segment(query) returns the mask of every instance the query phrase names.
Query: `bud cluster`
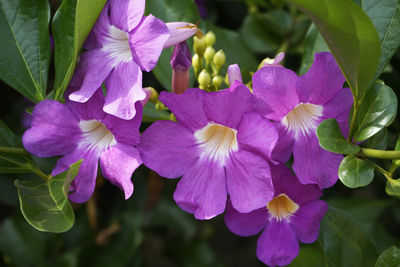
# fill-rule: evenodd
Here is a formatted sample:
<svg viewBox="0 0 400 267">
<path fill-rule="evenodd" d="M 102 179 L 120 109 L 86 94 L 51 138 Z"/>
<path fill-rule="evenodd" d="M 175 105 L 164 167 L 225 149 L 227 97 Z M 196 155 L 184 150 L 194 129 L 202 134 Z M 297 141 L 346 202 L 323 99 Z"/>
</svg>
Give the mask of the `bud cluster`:
<svg viewBox="0 0 400 267">
<path fill-rule="evenodd" d="M 215 34 L 211 31 L 208 31 L 204 37 L 199 37 L 195 36 L 194 41 L 193 48 L 195 53 L 192 59 L 192 65 L 194 69 L 195 75 L 199 84 L 199 88 L 208 91 L 217 91 L 221 86 L 224 79 L 220 74 L 221 67 L 226 63 L 226 57 L 224 51 L 221 49 L 216 52 L 213 46 L 215 44 L 216 40 Z"/>
</svg>

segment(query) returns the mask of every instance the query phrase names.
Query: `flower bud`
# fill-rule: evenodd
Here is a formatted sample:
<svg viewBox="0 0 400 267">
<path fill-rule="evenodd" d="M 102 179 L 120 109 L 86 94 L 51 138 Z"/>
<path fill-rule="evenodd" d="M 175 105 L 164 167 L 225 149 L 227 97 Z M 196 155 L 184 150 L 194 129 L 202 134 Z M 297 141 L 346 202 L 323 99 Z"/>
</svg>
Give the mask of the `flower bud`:
<svg viewBox="0 0 400 267">
<path fill-rule="evenodd" d="M 221 48 L 214 56 L 213 60 L 214 64 L 218 67 L 216 68 L 220 68 L 225 64 L 226 58 L 225 54 Z"/>
<path fill-rule="evenodd" d="M 199 75 L 198 80 L 200 89 L 206 90 L 204 89 L 206 89 L 210 86 L 211 78 L 210 74 L 205 70 L 202 70 L 200 74 Z"/>
<path fill-rule="evenodd" d="M 211 46 L 214 45 L 215 41 L 216 41 L 216 37 L 214 33 L 212 31 L 208 31 L 206 35 L 205 36 L 205 41 L 207 46 Z"/>
<path fill-rule="evenodd" d="M 203 38 L 200 39 L 196 36 L 193 37 L 194 41 L 193 48 L 196 54 L 197 54 L 201 57 L 202 57 L 206 49 L 206 46 L 205 39 Z"/>
<path fill-rule="evenodd" d="M 203 65 L 201 62 L 202 59 L 200 58 L 198 54 L 194 54 L 192 58 L 192 65 L 194 69 L 195 73 L 197 73 L 202 69 L 202 65 Z"/>
<path fill-rule="evenodd" d="M 158 101 L 157 102 L 155 105 L 155 109 L 159 111 L 167 110 L 166 109 L 166 108 L 164 104 L 162 102 Z"/>
<path fill-rule="evenodd" d="M 240 69 L 238 64 L 233 64 L 228 66 L 228 71 L 227 69 L 228 74 L 229 84 L 232 85 L 233 85 L 234 81 L 238 81 L 242 83 L 243 82 Z"/>
<path fill-rule="evenodd" d="M 170 118 L 168 118 L 172 121 L 176 121 L 175 122 L 177 121 L 175 115 L 172 113 L 170 113 Z"/>
<path fill-rule="evenodd" d="M 279 63 L 284 59 L 285 55 L 285 53 L 281 52 L 274 58 L 268 58 L 268 57 L 263 60 L 258 67 L 258 69 L 259 69 L 266 66 L 282 67 L 283 66 Z"/>
<path fill-rule="evenodd" d="M 156 103 L 158 101 L 158 97 L 159 95 L 157 91 L 152 87 L 145 87 L 143 88 L 146 94 L 146 98 L 145 99 L 140 101 L 142 104 L 142 106 L 145 106 L 148 101 L 153 102 L 151 103 Z"/>
<path fill-rule="evenodd" d="M 207 63 L 211 63 L 214 57 L 215 53 L 215 49 L 212 47 L 210 46 L 206 48 L 204 55 L 204 57 Z"/>
<path fill-rule="evenodd" d="M 172 91 L 179 94 L 183 93 L 188 88 L 189 84 L 189 68 L 191 64 L 191 54 L 188 46 L 185 41 L 175 46 L 174 50 L 171 56 L 170 63 L 173 69 L 172 78 Z"/>
<path fill-rule="evenodd" d="M 218 90 L 220 87 L 224 79 L 221 75 L 219 75 L 215 76 L 212 80 L 212 83 L 216 90 Z"/>
</svg>

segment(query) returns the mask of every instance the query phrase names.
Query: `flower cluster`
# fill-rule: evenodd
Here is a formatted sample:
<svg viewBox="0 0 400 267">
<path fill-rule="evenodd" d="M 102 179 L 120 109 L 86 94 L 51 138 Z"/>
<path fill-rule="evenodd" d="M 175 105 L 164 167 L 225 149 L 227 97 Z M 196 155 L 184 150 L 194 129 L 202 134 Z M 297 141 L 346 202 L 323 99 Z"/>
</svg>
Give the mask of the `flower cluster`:
<svg viewBox="0 0 400 267">
<path fill-rule="evenodd" d="M 347 119 L 352 103 L 351 91 L 343 86 L 344 78 L 332 55 L 328 53 L 316 54 L 314 63 L 306 74 L 299 77 L 292 71 L 280 65 L 284 55 L 280 54 L 275 60 L 264 61 L 252 78 L 252 90 L 243 84 L 238 64 L 228 67 L 229 89 L 217 90 L 222 80 L 213 92 L 196 88 L 187 89 L 190 52 L 184 41 L 198 31 L 195 25 L 183 22 L 165 23 L 151 15 L 143 17 L 145 0 L 111 0 L 106 5 L 85 44 L 78 67 L 67 91 L 65 104 L 50 100 L 43 101 L 34 108 L 32 125 L 23 136 L 24 147 L 31 153 L 41 157 L 62 156 L 53 170 L 53 176 L 65 170 L 73 163 L 84 158 L 78 175 L 71 185 L 69 199 L 75 202 L 86 202 L 94 191 L 99 161 L 103 176 L 123 190 L 127 199 L 133 194 L 132 172 L 142 163 L 165 178 L 181 178 L 172 197 L 180 208 L 194 215 L 197 220 L 210 219 L 225 212 L 225 223 L 231 231 L 242 236 L 254 235 L 261 231 L 257 246 L 257 255 L 260 260 L 271 266 L 289 264 L 299 253 L 299 242 L 308 243 L 314 242 L 318 235 L 320 221 L 329 207 L 320 199 L 323 189 L 332 186 L 338 179 L 337 172 L 342 156 L 325 151 L 319 147 L 315 132 L 319 123 L 328 118 L 336 118 L 344 134 L 348 130 Z M 162 49 L 176 44 L 172 59 L 174 93 L 162 92 L 158 98 L 174 115 L 177 121 L 156 121 L 139 136 L 143 108 L 149 96 L 142 84 L 142 71 L 149 71 L 154 68 Z M 285 165 L 293 155 L 294 174 Z M 209 43 L 215 43 L 215 36 L 209 35 Z M 102 86 L 103 82 L 106 89 L 105 95 Z M 224 65 L 217 61 L 216 66 Z"/>
</svg>

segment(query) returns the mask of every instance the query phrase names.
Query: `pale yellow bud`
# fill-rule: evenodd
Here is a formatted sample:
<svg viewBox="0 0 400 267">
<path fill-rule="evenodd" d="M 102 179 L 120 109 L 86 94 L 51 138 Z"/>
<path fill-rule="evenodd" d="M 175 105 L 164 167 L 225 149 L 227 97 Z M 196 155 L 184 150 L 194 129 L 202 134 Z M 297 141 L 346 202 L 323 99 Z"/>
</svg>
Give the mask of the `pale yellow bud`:
<svg viewBox="0 0 400 267">
<path fill-rule="evenodd" d="M 213 60 L 214 64 L 218 67 L 216 68 L 220 68 L 225 64 L 226 58 L 225 54 L 221 48 L 214 56 Z"/>
<path fill-rule="evenodd" d="M 215 53 L 215 49 L 212 47 L 210 46 L 206 48 L 204 55 L 204 57 L 207 63 L 211 63 L 214 57 Z"/>
<path fill-rule="evenodd" d="M 209 73 L 205 70 L 202 70 L 199 75 L 198 80 L 200 89 L 207 89 L 210 85 L 211 81 L 211 77 Z"/>
<path fill-rule="evenodd" d="M 217 90 L 218 90 L 222 83 L 224 79 L 223 78 L 221 75 L 216 75 L 218 76 L 215 76 L 212 80 L 213 85 L 216 89 Z"/>
<path fill-rule="evenodd" d="M 195 36 L 193 37 L 194 41 L 193 48 L 196 54 L 197 54 L 201 57 L 202 57 L 206 49 L 206 43 L 204 38 L 199 39 L 199 38 Z"/>
<path fill-rule="evenodd" d="M 194 54 L 192 58 L 192 65 L 194 69 L 194 70 L 196 73 L 201 70 L 202 66 L 201 61 L 201 59 L 198 54 Z"/>
<path fill-rule="evenodd" d="M 216 38 L 215 34 L 211 31 L 208 31 L 204 38 L 205 38 L 205 41 L 207 46 L 211 46 L 214 45 L 215 41 L 216 43 Z"/>
</svg>

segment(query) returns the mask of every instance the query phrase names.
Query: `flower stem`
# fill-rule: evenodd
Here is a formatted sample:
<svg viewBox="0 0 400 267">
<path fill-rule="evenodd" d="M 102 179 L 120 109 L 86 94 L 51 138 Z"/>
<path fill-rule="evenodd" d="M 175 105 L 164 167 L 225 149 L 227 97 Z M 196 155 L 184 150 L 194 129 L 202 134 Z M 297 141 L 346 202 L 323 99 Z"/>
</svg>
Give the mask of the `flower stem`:
<svg viewBox="0 0 400 267">
<path fill-rule="evenodd" d="M 365 148 L 361 148 L 357 155 L 364 157 L 374 158 L 385 159 L 400 159 L 400 151 L 390 150 L 381 150 Z"/>
<path fill-rule="evenodd" d="M 0 147 L 0 152 L 14 154 L 24 154 L 29 155 L 30 153 L 23 148 L 7 147 Z"/>
</svg>

